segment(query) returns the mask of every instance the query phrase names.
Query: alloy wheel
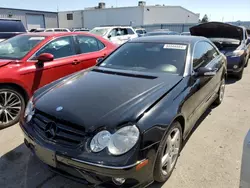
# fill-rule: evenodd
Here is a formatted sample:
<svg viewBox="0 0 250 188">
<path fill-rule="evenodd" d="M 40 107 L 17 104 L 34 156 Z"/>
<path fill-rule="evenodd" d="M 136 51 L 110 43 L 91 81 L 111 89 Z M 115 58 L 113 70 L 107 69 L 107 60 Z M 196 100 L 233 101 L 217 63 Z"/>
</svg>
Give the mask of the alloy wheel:
<svg viewBox="0 0 250 188">
<path fill-rule="evenodd" d="M 22 102 L 19 96 L 16 94 L 10 91 L 2 91 L 4 92 L 0 92 L 0 126 L 2 125 L 4 126 L 16 120 L 20 114 L 22 106 Z"/>
<path fill-rule="evenodd" d="M 220 87 L 219 98 L 220 101 L 222 101 L 224 96 L 225 90 L 225 79 L 223 79 Z"/>
<path fill-rule="evenodd" d="M 172 130 L 168 137 L 166 141 L 166 143 L 164 151 L 162 158 L 162 173 L 165 175 L 169 174 L 172 170 L 178 158 L 180 147 L 181 141 L 181 137 L 180 130 L 177 128 L 176 128 Z"/>
</svg>

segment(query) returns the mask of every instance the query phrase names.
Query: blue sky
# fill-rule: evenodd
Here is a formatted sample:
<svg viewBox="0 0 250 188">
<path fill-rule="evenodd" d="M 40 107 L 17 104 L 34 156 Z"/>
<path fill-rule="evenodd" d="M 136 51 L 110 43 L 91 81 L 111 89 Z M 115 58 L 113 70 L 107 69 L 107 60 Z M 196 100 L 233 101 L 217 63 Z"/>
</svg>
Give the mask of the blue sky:
<svg viewBox="0 0 250 188">
<path fill-rule="evenodd" d="M 179 5 L 184 7 L 196 13 L 200 13 L 202 18 L 204 14 L 207 14 L 212 21 L 239 21 L 237 20 L 246 21 L 250 21 L 250 0 L 204 0 L 147 0 L 147 5 L 163 4 L 168 5 Z M 58 6 L 60 10 L 71 10 L 82 9 L 88 7 L 96 6 L 100 0 L 42 0 L 38 1 L 34 0 L 1 0 L 0 7 L 17 8 L 28 9 L 43 10 L 52 11 L 56 11 Z M 116 3 L 118 7 L 124 6 L 136 6 L 138 1 L 136 0 L 101 0 L 107 4 L 107 7 L 116 6 Z"/>
</svg>

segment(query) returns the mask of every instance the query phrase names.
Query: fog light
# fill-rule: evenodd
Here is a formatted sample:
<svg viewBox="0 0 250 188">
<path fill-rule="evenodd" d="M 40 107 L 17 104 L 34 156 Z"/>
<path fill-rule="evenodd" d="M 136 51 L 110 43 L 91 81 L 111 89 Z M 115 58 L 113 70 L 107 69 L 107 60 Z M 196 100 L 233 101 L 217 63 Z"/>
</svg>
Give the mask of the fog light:
<svg viewBox="0 0 250 188">
<path fill-rule="evenodd" d="M 234 65 L 233 68 L 236 69 L 238 68 L 238 65 Z"/>
<path fill-rule="evenodd" d="M 121 185 L 125 183 L 126 179 L 124 178 L 112 178 L 112 181 L 117 185 Z"/>
</svg>

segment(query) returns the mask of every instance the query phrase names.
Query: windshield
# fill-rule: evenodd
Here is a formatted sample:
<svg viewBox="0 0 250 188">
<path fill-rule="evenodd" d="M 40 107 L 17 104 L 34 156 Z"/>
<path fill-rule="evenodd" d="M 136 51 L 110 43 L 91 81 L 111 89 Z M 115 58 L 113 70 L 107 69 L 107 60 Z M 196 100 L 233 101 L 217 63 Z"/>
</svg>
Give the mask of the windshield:
<svg viewBox="0 0 250 188">
<path fill-rule="evenodd" d="M 21 59 L 35 46 L 45 39 L 45 37 L 41 36 L 31 36 L 23 35 L 19 35 L 17 36 L 7 40 L 0 43 L 0 59 Z"/>
<path fill-rule="evenodd" d="M 95 28 L 89 32 L 100 36 L 104 36 L 109 30 L 108 28 Z"/>
<path fill-rule="evenodd" d="M 130 42 L 125 44 L 119 48 L 100 64 L 99 66 L 102 67 L 117 69 L 137 71 L 148 72 L 160 72 L 183 75 L 183 74 L 186 57 L 187 45 L 177 44 L 155 43 L 134 43 Z"/>
</svg>

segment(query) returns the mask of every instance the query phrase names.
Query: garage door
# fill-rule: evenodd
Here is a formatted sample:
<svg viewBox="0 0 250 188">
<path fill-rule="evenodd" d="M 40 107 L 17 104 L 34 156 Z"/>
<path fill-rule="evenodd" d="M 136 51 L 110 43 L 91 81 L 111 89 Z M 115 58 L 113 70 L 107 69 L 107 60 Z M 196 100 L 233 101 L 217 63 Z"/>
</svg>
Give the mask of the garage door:
<svg viewBox="0 0 250 188">
<path fill-rule="evenodd" d="M 32 14 L 26 14 L 27 26 L 28 30 L 32 29 L 41 28 L 45 28 L 44 17 L 44 15 Z"/>
</svg>

